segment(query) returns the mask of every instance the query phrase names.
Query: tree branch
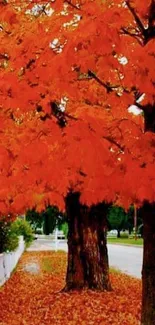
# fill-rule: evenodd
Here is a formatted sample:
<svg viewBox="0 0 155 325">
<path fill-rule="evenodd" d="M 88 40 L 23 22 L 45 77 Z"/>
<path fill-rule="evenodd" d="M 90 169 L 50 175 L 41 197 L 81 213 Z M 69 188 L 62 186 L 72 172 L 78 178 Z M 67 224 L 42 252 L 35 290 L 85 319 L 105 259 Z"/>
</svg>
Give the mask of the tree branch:
<svg viewBox="0 0 155 325">
<path fill-rule="evenodd" d="M 75 9 L 77 10 L 81 10 L 81 8 L 75 5 L 69 0 L 65 0 L 64 2 L 71 6 Z"/>
<path fill-rule="evenodd" d="M 151 3 L 149 10 L 149 15 L 148 22 L 149 28 L 152 28 L 150 29 L 154 28 L 155 16 L 155 0 L 152 0 Z"/>
<path fill-rule="evenodd" d="M 110 143 L 114 145 L 122 152 L 124 152 L 125 146 L 122 146 L 115 140 L 110 136 L 103 136 L 103 138 L 110 142 Z"/>
<path fill-rule="evenodd" d="M 0 3 L 0 5 L 7 5 L 8 3 L 8 1 L 6 0 L 1 0 Z"/>
<path fill-rule="evenodd" d="M 108 93 L 113 91 L 113 90 L 118 88 L 120 86 L 116 85 L 116 86 L 109 84 L 111 83 L 106 83 L 99 79 L 95 74 L 95 73 L 90 70 L 88 70 L 88 76 L 96 80 L 99 84 L 105 88 L 106 88 L 106 89 Z"/>
<path fill-rule="evenodd" d="M 130 0 L 127 0 L 126 3 L 127 6 L 129 10 L 133 16 L 137 24 L 137 25 L 141 32 L 144 38 L 145 38 L 146 35 L 146 31 L 140 19 L 134 9 L 130 4 Z"/>
<path fill-rule="evenodd" d="M 130 1 L 131 0 L 126 0 L 126 4 L 133 17 L 141 34 L 142 35 L 136 35 L 136 33 L 134 33 L 130 32 L 129 28 L 122 28 L 122 31 L 126 34 L 130 36 L 135 38 L 141 44 L 139 45 L 145 46 L 151 39 L 155 38 L 155 0 L 152 0 L 149 8 L 148 17 L 148 28 L 145 28 L 141 20 L 137 14 L 134 8 L 131 6 Z"/>
<path fill-rule="evenodd" d="M 140 45 L 143 45 L 143 39 L 141 39 L 140 35 L 139 35 L 135 33 L 130 32 L 128 28 L 122 27 L 121 29 L 122 33 L 130 36 L 137 40 Z"/>
</svg>

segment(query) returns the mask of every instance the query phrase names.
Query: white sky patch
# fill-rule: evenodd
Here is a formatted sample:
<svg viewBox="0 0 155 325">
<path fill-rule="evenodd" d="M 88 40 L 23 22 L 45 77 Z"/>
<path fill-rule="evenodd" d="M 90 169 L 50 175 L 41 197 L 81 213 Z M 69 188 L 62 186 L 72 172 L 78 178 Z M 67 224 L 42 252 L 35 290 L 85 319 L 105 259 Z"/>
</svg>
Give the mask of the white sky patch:
<svg viewBox="0 0 155 325">
<path fill-rule="evenodd" d="M 144 93 L 135 101 L 138 103 L 139 103 L 143 101 L 145 97 L 145 93 Z"/>
<path fill-rule="evenodd" d="M 67 42 L 67 39 L 62 45 L 60 42 L 58 38 L 56 38 L 51 42 L 49 43 L 49 47 L 56 53 L 58 54 L 62 52 L 63 49 Z"/>
<path fill-rule="evenodd" d="M 60 39 L 56 38 L 50 43 L 50 46 L 53 50 L 57 45 L 58 47 L 59 41 L 59 40 Z"/>
<path fill-rule="evenodd" d="M 53 10 L 50 6 L 50 8 L 46 8 L 45 11 L 46 15 L 50 17 L 50 15 L 51 17 L 54 12 L 54 8 Z"/>
<path fill-rule="evenodd" d="M 81 16 L 77 14 L 74 14 L 73 19 L 69 22 L 63 24 L 63 27 L 67 28 L 68 27 L 72 26 L 77 27 L 78 26 L 78 22 L 81 20 Z"/>
<path fill-rule="evenodd" d="M 64 9 L 59 13 L 63 16 L 67 16 L 69 14 L 67 10 L 68 8 L 68 4 L 64 4 Z"/>
<path fill-rule="evenodd" d="M 28 14 L 38 17 L 37 16 L 43 13 L 50 17 L 54 13 L 54 9 L 52 9 L 49 3 L 45 4 L 35 4 L 31 9 L 27 9 L 25 13 Z"/>
<path fill-rule="evenodd" d="M 118 60 L 120 64 L 125 65 L 128 63 L 128 59 L 124 56 L 123 57 L 119 57 Z"/>
<path fill-rule="evenodd" d="M 143 111 L 135 105 L 132 105 L 128 108 L 128 112 L 133 114 L 137 116 L 142 114 Z"/>
<path fill-rule="evenodd" d="M 122 87 L 118 87 L 117 90 L 117 94 L 120 98 L 122 96 L 124 91 Z"/>
<path fill-rule="evenodd" d="M 59 109 L 62 113 L 63 112 L 66 110 L 67 103 L 69 99 L 66 97 L 62 97 L 59 105 Z"/>
<path fill-rule="evenodd" d="M 120 72 L 119 76 L 122 81 L 124 79 L 124 75 L 121 73 Z"/>
<path fill-rule="evenodd" d="M 127 5 L 125 0 L 122 4 L 122 7 L 127 8 Z"/>
</svg>

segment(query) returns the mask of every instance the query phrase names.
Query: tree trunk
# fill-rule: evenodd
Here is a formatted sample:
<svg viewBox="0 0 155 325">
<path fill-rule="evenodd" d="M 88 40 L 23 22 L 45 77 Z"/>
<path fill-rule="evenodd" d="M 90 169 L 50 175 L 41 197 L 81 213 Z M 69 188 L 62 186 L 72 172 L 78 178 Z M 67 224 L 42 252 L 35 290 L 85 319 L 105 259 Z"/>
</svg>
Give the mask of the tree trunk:
<svg viewBox="0 0 155 325">
<path fill-rule="evenodd" d="M 120 230 L 117 230 L 117 238 L 118 238 L 122 237 L 120 235 Z"/>
<path fill-rule="evenodd" d="M 104 215 L 103 205 L 99 207 L 88 208 L 88 207 L 80 205 L 79 200 L 79 193 L 71 193 L 66 200 L 66 209 L 68 217 L 69 230 L 68 235 L 68 264 L 66 280 L 66 285 L 65 290 L 87 288 L 99 290 L 111 290 L 110 280 L 109 279 L 109 270 L 107 250 L 106 241 L 106 220 Z M 107 209 L 106 205 L 104 205 L 105 208 Z"/>
<path fill-rule="evenodd" d="M 144 250 L 143 259 L 142 280 L 142 325 L 155 325 L 155 204 L 153 204 L 145 203 L 142 209 L 143 216 L 144 232 Z"/>
<path fill-rule="evenodd" d="M 132 231 L 132 229 L 130 228 L 128 228 L 129 236 L 131 235 Z"/>
<path fill-rule="evenodd" d="M 144 110 L 144 131 L 147 132 L 147 131 L 155 133 L 155 110 L 153 105 L 150 104 L 146 106 Z"/>
</svg>

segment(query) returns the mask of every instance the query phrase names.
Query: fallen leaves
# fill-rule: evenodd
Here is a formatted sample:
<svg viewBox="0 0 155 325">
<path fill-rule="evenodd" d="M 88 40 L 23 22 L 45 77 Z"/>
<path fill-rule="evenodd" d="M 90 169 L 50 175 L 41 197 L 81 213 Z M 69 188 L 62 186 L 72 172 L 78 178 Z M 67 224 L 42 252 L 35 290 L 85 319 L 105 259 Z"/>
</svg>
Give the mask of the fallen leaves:
<svg viewBox="0 0 155 325">
<path fill-rule="evenodd" d="M 7 325 L 85 325 L 140 325 L 140 319 L 141 281 L 116 272 L 111 272 L 111 279 L 113 290 L 112 292 L 97 292 L 90 290 L 84 290 L 80 292 L 75 291 L 68 293 L 60 291 L 65 285 L 66 265 L 66 253 L 62 252 L 26 252 L 23 256 L 18 266 L 16 271 L 0 291 L 0 324 Z M 33 272 L 35 267 L 40 272 Z"/>
</svg>

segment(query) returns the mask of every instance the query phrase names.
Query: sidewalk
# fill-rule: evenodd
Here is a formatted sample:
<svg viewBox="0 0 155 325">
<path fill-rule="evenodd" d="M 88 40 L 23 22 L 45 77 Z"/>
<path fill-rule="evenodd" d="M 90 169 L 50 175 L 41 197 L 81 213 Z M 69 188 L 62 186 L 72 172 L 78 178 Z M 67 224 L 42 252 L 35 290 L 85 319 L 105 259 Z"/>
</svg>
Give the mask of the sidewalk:
<svg viewBox="0 0 155 325">
<path fill-rule="evenodd" d="M 51 240 L 50 238 L 46 239 L 47 238 L 41 238 L 39 237 L 38 239 L 34 240 L 30 247 L 26 249 L 28 250 L 26 251 L 53 251 L 62 250 L 67 252 L 68 248 L 67 244 L 67 240 L 60 240 L 54 241 L 56 240 Z"/>
</svg>

